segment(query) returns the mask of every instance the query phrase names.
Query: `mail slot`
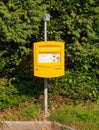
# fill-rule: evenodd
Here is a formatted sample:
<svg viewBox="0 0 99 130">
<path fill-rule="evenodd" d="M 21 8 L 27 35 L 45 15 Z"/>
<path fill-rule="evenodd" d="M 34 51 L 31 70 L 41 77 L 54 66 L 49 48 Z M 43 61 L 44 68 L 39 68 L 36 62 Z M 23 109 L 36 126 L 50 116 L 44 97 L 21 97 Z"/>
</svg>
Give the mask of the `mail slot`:
<svg viewBox="0 0 99 130">
<path fill-rule="evenodd" d="M 64 75 L 64 44 L 63 42 L 51 41 L 45 41 L 41 42 L 36 42 L 32 45 L 34 45 L 34 76 L 46 78 L 49 78 L 56 77 Z"/>
</svg>

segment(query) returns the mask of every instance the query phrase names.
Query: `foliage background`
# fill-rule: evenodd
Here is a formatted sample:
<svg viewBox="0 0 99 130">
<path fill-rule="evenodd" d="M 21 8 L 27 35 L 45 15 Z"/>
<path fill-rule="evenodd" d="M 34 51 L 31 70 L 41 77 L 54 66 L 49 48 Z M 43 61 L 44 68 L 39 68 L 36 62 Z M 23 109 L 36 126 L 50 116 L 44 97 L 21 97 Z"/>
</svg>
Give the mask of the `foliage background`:
<svg viewBox="0 0 99 130">
<path fill-rule="evenodd" d="M 27 56 L 30 52 L 31 51 L 30 48 L 32 46 L 32 42 L 36 40 L 38 36 L 39 30 L 40 22 L 44 14 L 46 8 L 45 4 L 43 4 L 41 0 L 35 1 L 37 0 L 25 0 L 27 1 L 19 0 L 11 0 L 7 1 L 5 0 L 1 0 L 0 5 L 0 26 L 1 24 L 0 31 L 0 60 L 1 58 L 0 66 L 0 70 L 1 74 L 3 71 L 4 73 L 8 71 L 8 72 L 12 72 L 15 67 L 19 65 L 22 60 L 24 55 L 26 56 L 27 53 Z"/>
<path fill-rule="evenodd" d="M 32 55 L 33 52 L 32 45 L 33 42 L 43 40 L 43 19 L 45 12 L 49 12 L 51 16 L 51 20 L 48 24 L 48 39 L 50 40 L 63 41 L 65 44 L 65 54 L 66 52 L 65 61 L 65 76 L 58 78 L 53 79 L 49 79 L 49 93 L 52 98 L 55 92 L 58 95 L 69 99 L 78 100 L 97 100 L 99 97 L 99 53 L 99 0 L 76 0 L 78 1 L 72 0 L 38 0 L 39 1 L 33 0 L 11 0 L 7 1 L 5 0 L 1 0 L 0 3 L 0 64 L 0 89 L 1 93 L 0 102 L 0 106 L 2 109 L 13 106 L 17 105 L 22 102 L 29 101 L 33 98 L 39 99 L 40 95 L 42 95 L 43 89 L 43 79 L 33 77 Z"/>
</svg>

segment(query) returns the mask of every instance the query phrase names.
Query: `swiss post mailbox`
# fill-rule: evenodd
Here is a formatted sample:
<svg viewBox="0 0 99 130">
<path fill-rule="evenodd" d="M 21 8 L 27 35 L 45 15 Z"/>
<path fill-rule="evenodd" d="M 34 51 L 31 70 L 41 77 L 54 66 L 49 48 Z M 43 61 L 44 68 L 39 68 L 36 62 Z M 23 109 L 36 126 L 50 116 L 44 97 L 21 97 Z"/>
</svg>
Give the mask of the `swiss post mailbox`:
<svg viewBox="0 0 99 130">
<path fill-rule="evenodd" d="M 42 42 L 35 42 L 34 45 L 34 76 L 46 78 L 49 78 L 56 77 L 64 75 L 64 44 L 63 42 L 51 41 L 44 41 Z"/>
</svg>

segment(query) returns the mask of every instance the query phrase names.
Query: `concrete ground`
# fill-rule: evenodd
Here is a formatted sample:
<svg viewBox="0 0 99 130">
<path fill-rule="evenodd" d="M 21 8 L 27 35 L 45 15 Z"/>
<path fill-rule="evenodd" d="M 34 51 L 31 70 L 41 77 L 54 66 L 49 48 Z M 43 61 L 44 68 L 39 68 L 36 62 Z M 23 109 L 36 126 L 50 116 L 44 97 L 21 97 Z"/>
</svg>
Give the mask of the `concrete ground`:
<svg viewBox="0 0 99 130">
<path fill-rule="evenodd" d="M 36 121 L 38 122 L 33 122 L 23 121 L 25 122 L 21 121 L 22 122 L 18 121 L 3 121 L 2 124 L 2 128 L 0 128 L 0 130 L 64 130 L 62 129 L 69 130 L 77 130 L 70 127 L 68 127 L 59 123 L 55 122 L 46 121 L 44 122 L 38 121 L 40 122 Z"/>
</svg>

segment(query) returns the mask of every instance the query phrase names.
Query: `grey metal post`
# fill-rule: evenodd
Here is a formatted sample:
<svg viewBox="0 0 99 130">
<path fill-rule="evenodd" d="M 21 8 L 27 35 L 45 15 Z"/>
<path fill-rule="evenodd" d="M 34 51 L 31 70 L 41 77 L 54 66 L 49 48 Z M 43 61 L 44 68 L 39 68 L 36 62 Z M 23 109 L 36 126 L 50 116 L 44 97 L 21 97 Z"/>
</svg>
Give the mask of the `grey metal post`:
<svg viewBox="0 0 99 130">
<path fill-rule="evenodd" d="M 47 41 L 47 21 L 44 21 L 44 41 Z"/>
<path fill-rule="evenodd" d="M 48 114 L 48 81 L 46 77 L 44 80 L 44 108 L 45 116 L 49 115 Z M 50 15 L 48 14 L 46 14 L 44 18 L 44 41 L 47 41 L 47 21 L 50 21 Z"/>
</svg>

